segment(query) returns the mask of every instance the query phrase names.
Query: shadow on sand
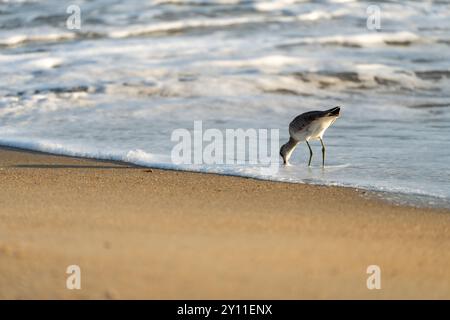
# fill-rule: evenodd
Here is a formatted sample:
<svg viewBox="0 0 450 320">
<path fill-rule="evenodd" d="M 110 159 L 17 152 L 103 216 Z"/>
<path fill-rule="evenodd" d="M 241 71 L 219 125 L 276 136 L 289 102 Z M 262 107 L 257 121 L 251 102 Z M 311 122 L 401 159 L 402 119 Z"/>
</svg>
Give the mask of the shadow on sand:
<svg viewBox="0 0 450 320">
<path fill-rule="evenodd" d="M 109 166 L 101 165 L 95 166 L 97 165 L 68 165 L 48 164 L 50 165 L 42 164 L 25 164 L 21 165 L 16 165 L 12 167 L 19 168 L 28 168 L 49 169 L 137 169 L 140 167 L 132 166 L 115 166 L 111 165 Z"/>
</svg>

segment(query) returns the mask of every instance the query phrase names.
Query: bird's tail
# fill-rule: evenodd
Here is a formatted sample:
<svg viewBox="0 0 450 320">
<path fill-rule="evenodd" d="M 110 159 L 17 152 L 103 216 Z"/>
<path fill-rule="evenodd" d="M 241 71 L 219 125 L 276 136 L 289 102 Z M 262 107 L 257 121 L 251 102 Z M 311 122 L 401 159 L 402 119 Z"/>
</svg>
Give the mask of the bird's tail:
<svg viewBox="0 0 450 320">
<path fill-rule="evenodd" d="M 335 107 L 331 109 L 325 111 L 327 117 L 328 116 L 339 116 L 340 112 L 340 107 L 338 106 L 336 107 Z"/>
</svg>

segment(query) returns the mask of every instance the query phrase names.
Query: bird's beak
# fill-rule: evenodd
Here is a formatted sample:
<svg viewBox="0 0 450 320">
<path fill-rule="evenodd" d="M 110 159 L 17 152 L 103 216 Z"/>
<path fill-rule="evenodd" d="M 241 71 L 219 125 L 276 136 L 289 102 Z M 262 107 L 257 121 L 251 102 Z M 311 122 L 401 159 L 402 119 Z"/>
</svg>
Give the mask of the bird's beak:
<svg viewBox="0 0 450 320">
<path fill-rule="evenodd" d="M 280 153 L 280 157 L 281 156 L 283 160 L 283 164 L 286 165 L 287 163 L 285 156 Z"/>
</svg>

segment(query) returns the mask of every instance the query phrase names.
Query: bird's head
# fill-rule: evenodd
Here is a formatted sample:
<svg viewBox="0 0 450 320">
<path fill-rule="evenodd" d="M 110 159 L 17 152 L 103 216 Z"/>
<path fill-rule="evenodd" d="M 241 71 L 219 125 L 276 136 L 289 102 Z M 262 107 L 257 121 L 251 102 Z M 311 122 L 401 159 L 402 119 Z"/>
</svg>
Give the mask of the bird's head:
<svg viewBox="0 0 450 320">
<path fill-rule="evenodd" d="M 295 140 L 291 137 L 287 143 L 281 146 L 280 151 L 280 156 L 282 157 L 284 166 L 285 165 L 289 165 L 289 160 L 295 147 L 298 143 L 299 142 Z"/>
</svg>

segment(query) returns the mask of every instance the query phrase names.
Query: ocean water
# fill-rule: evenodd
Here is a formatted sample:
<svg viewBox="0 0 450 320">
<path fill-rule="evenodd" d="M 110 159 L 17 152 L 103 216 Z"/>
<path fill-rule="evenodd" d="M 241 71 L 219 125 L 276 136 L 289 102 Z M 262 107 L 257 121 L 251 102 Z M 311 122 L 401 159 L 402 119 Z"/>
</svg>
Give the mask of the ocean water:
<svg viewBox="0 0 450 320">
<path fill-rule="evenodd" d="M 386 198 L 407 203 L 450 207 L 450 5 L 448 1 L 377 1 L 380 11 L 381 30 L 367 29 L 367 9 L 373 1 L 308 1 L 196 0 L 120 1 L 0 0 L 0 144 L 63 154 L 127 161 L 146 166 L 227 174 L 291 182 L 349 186 L 378 191 Z M 288 124 L 297 115 L 307 111 L 331 108 L 337 105 L 342 106 L 342 115 L 326 133 L 324 139 L 327 146 L 327 166 L 322 170 L 320 144 L 312 143 L 315 155 L 311 169 L 306 166 L 309 154 L 305 144 L 299 145 L 291 160 L 293 166 L 280 168 L 276 173 L 264 175 L 256 165 L 176 165 L 171 162 L 170 153 L 175 144 L 170 140 L 172 131 L 179 128 L 193 129 L 194 120 L 202 120 L 204 128 L 280 128 L 280 144 L 288 140 Z M 70 30 L 66 28 L 67 6 L 77 4 L 81 10 L 81 30 Z"/>
</svg>

